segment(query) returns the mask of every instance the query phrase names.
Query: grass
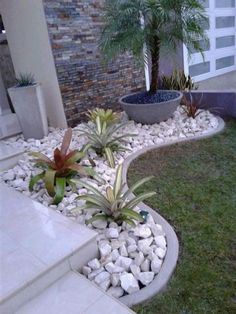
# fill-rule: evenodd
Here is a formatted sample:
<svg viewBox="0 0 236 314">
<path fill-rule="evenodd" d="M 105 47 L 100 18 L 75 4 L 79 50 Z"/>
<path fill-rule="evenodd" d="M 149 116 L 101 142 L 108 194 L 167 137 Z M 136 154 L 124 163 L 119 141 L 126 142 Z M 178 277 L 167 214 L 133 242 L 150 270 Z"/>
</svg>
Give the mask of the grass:
<svg viewBox="0 0 236 314">
<path fill-rule="evenodd" d="M 156 190 L 158 194 L 146 203 L 159 211 L 173 226 L 179 238 L 181 250 L 176 270 L 164 293 L 155 297 L 146 303 L 133 307 L 138 314 L 179 314 L 236 313 L 236 125 L 235 121 L 228 121 L 225 132 L 209 139 L 178 144 L 152 151 L 142 156 L 131 164 L 128 175 L 128 180 L 130 184 L 143 177 L 154 174 L 155 178 L 144 186 L 140 191 Z"/>
</svg>

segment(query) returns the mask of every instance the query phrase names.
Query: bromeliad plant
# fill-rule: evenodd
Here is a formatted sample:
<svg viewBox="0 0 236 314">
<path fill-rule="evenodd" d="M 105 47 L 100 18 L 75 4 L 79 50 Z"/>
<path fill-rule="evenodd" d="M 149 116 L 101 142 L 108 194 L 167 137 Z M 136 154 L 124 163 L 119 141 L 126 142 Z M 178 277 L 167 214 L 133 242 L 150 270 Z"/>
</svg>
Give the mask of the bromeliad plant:
<svg viewBox="0 0 236 314">
<path fill-rule="evenodd" d="M 78 196 L 78 199 L 86 201 L 84 208 L 77 208 L 82 209 L 95 208 L 101 211 L 100 213 L 95 215 L 85 223 L 89 224 L 97 220 L 102 220 L 110 222 L 113 221 L 120 225 L 125 222 L 131 225 L 135 225 L 135 221 L 144 221 L 143 217 L 141 214 L 134 210 L 139 203 L 156 194 L 156 192 L 151 192 L 143 193 L 134 197 L 130 201 L 129 197 L 142 185 L 154 177 L 148 177 L 141 180 L 136 183 L 130 188 L 127 191 L 123 192 L 124 186 L 122 183 L 122 165 L 119 165 L 116 174 L 114 185 L 106 187 L 106 194 L 104 195 L 97 189 L 82 180 L 76 179 L 71 180 L 75 183 L 80 185 L 88 190 L 91 194 L 84 195 Z"/>
<path fill-rule="evenodd" d="M 108 125 L 114 124 L 118 122 L 119 120 L 119 114 L 115 112 L 110 109 L 106 109 L 106 110 L 102 108 L 96 108 L 93 110 L 88 110 L 88 112 L 86 115 L 89 119 L 91 122 L 96 123 L 97 116 L 98 118 L 99 116 L 101 123 L 105 123 Z"/>
<path fill-rule="evenodd" d="M 65 133 L 62 143 L 61 148 L 55 148 L 54 153 L 53 160 L 50 159 L 45 155 L 39 152 L 32 152 L 31 155 L 37 159 L 33 159 L 33 161 L 37 167 L 44 169 L 40 174 L 32 177 L 29 184 L 29 190 L 32 191 L 34 186 L 39 180 L 43 180 L 48 193 L 53 198 L 53 204 L 57 204 L 61 202 L 64 196 L 66 184 L 74 186 L 71 180 L 76 174 L 78 174 L 83 176 L 88 175 L 92 175 L 92 169 L 88 167 L 81 166 L 79 163 L 85 155 L 85 152 L 76 150 L 68 152 L 69 148 L 72 137 L 72 130 L 68 129 Z"/>
<path fill-rule="evenodd" d="M 91 148 L 96 151 L 97 154 L 106 158 L 111 168 L 115 168 L 115 161 L 114 157 L 113 152 L 118 151 L 123 151 L 128 150 L 121 145 L 127 142 L 126 141 L 125 138 L 132 136 L 135 134 L 130 134 L 116 135 L 116 132 L 123 127 L 126 123 L 115 125 L 109 125 L 105 122 L 102 123 L 100 117 L 97 115 L 95 127 L 92 127 L 88 125 L 85 125 L 83 130 L 79 130 L 81 134 L 87 136 L 89 141 L 84 150 Z"/>
</svg>

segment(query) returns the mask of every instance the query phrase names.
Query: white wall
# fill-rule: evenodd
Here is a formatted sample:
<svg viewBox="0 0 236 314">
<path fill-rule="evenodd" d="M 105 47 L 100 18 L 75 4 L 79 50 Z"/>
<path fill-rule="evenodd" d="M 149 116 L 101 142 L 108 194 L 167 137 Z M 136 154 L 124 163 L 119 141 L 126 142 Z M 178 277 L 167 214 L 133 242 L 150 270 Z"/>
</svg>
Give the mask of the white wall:
<svg viewBox="0 0 236 314">
<path fill-rule="evenodd" d="M 60 91 L 57 78 L 55 66 L 50 43 L 43 7 L 42 0 L 0 0 L 0 11 L 6 31 L 7 38 L 15 71 L 17 73 L 33 73 L 36 80 L 42 83 L 46 106 L 47 113 L 50 125 L 56 127 L 66 127 L 67 125 Z"/>
</svg>

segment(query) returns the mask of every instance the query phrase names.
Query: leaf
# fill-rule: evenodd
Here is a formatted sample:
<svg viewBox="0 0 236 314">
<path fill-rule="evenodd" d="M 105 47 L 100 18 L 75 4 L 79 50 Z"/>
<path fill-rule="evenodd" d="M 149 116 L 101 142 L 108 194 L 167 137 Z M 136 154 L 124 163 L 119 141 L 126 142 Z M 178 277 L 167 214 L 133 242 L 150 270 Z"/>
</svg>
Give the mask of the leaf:
<svg viewBox="0 0 236 314">
<path fill-rule="evenodd" d="M 123 195 L 124 198 L 126 198 L 137 189 L 144 184 L 154 178 L 154 176 L 150 176 L 145 178 L 144 178 L 140 180 L 131 186 Z"/>
<path fill-rule="evenodd" d="M 110 167 L 115 168 L 115 162 L 112 150 L 108 147 L 105 147 L 104 150 L 106 157 L 110 166 Z"/>
<path fill-rule="evenodd" d="M 97 220 L 107 221 L 108 219 L 108 217 L 106 215 L 102 214 L 98 214 L 96 215 L 91 218 L 87 220 L 86 219 L 86 224 L 89 224 Z"/>
<path fill-rule="evenodd" d="M 97 116 L 96 121 L 96 125 L 98 133 L 101 134 L 102 132 L 102 125 L 101 120 L 99 116 Z"/>
<path fill-rule="evenodd" d="M 103 210 L 107 210 L 105 209 L 110 207 L 110 206 L 109 202 L 104 198 L 102 198 L 98 196 L 90 194 L 86 194 L 88 195 L 81 195 L 76 198 L 77 199 L 81 200 L 85 200 L 87 202 L 91 203 L 91 206 L 93 203 L 93 206 L 90 207 L 92 207 L 97 206 L 95 207 Z"/>
<path fill-rule="evenodd" d="M 123 169 L 122 165 L 119 165 L 117 169 L 116 174 L 114 185 L 114 197 L 116 198 L 118 195 L 121 189 L 122 185 L 122 173 Z"/>
<path fill-rule="evenodd" d="M 68 169 L 75 171 L 82 176 L 86 176 L 87 174 L 87 173 L 84 167 L 78 164 L 74 163 L 74 164 L 67 166 L 67 170 Z"/>
<path fill-rule="evenodd" d="M 135 224 L 132 219 L 131 219 L 124 217 L 123 216 L 122 221 L 127 223 L 133 227 L 134 225 L 135 227 Z"/>
<path fill-rule="evenodd" d="M 114 202 L 115 198 L 114 197 L 113 190 L 109 185 L 106 189 L 106 194 L 107 198 L 110 203 Z"/>
<path fill-rule="evenodd" d="M 76 184 L 78 184 L 90 191 L 99 196 L 105 198 L 101 192 L 97 189 L 88 183 L 79 179 L 71 179 L 72 182 Z"/>
<path fill-rule="evenodd" d="M 63 139 L 60 151 L 61 151 L 62 156 L 64 156 L 65 157 L 67 152 L 69 148 L 72 137 L 72 129 L 70 128 L 68 128 L 65 133 Z"/>
<path fill-rule="evenodd" d="M 124 215 L 130 217 L 128 218 L 134 219 L 139 221 L 143 221 L 144 220 L 142 216 L 140 214 L 133 210 L 128 208 L 123 208 L 120 212 Z"/>
<path fill-rule="evenodd" d="M 66 165 L 77 162 L 82 159 L 85 155 L 85 153 L 81 151 L 82 152 L 78 151 L 73 151 L 71 152 L 66 156 L 65 161 L 66 159 L 65 163 Z"/>
<path fill-rule="evenodd" d="M 53 202 L 53 204 L 58 205 L 62 200 L 64 196 L 65 192 L 66 180 L 65 178 L 61 178 L 57 177 L 56 180 L 55 192 L 55 196 Z"/>
<path fill-rule="evenodd" d="M 43 171 L 43 172 L 34 176 L 31 176 L 31 178 L 29 184 L 29 190 L 32 191 L 35 184 L 41 179 L 43 179 L 44 175 L 45 175 L 45 171 Z"/>
<path fill-rule="evenodd" d="M 130 208 L 130 209 L 135 207 L 136 206 L 141 202 L 148 198 L 153 196 L 156 195 L 156 192 L 145 192 L 147 193 L 143 193 L 133 199 L 126 204 L 126 208 Z"/>
<path fill-rule="evenodd" d="M 62 167 L 63 169 L 63 167 L 65 163 L 65 159 L 64 154 L 63 156 L 58 148 L 57 147 L 54 151 L 54 158 L 55 164 L 57 169 L 60 170 Z"/>
<path fill-rule="evenodd" d="M 31 152 L 28 154 L 39 159 L 48 163 L 49 163 L 53 162 L 45 155 L 39 152 Z"/>
<path fill-rule="evenodd" d="M 55 193 L 54 186 L 56 171 L 57 170 L 48 169 L 45 173 L 44 179 L 45 183 L 45 186 L 49 195 L 52 197 L 54 197 Z"/>
</svg>

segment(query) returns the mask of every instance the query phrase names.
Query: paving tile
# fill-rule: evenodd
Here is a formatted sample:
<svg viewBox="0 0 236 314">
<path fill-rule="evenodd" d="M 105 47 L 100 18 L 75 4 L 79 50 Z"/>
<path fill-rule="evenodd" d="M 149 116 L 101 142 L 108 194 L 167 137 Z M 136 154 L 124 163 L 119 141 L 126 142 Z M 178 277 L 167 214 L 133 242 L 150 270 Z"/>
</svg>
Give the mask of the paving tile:
<svg viewBox="0 0 236 314">
<path fill-rule="evenodd" d="M 0 230 L 0 258 L 4 258 L 5 256 L 18 248 L 18 247 L 14 240 L 10 238 L 7 234 Z"/>
<path fill-rule="evenodd" d="M 88 307 L 91 304 L 103 296 L 103 293 L 94 286 L 87 280 L 82 277 L 70 271 L 67 275 L 60 279 L 48 288 L 42 293 L 15 312 L 15 314 L 43 314 L 47 313 L 54 314 L 82 314 Z M 92 314 L 99 313 L 99 312 L 96 311 Z"/>
<path fill-rule="evenodd" d="M 40 273 L 46 269 L 46 265 L 39 260 L 34 256 L 22 248 L 18 248 L 7 255 L 1 255 L 0 264 L 0 299 L 2 300 L 15 291 L 27 283 Z"/>
<path fill-rule="evenodd" d="M 118 301 L 108 296 L 104 295 L 104 296 L 97 300 L 93 305 L 89 306 L 89 308 L 82 314 L 93 314 L 97 313 L 106 314 L 136 314 Z"/>
</svg>

